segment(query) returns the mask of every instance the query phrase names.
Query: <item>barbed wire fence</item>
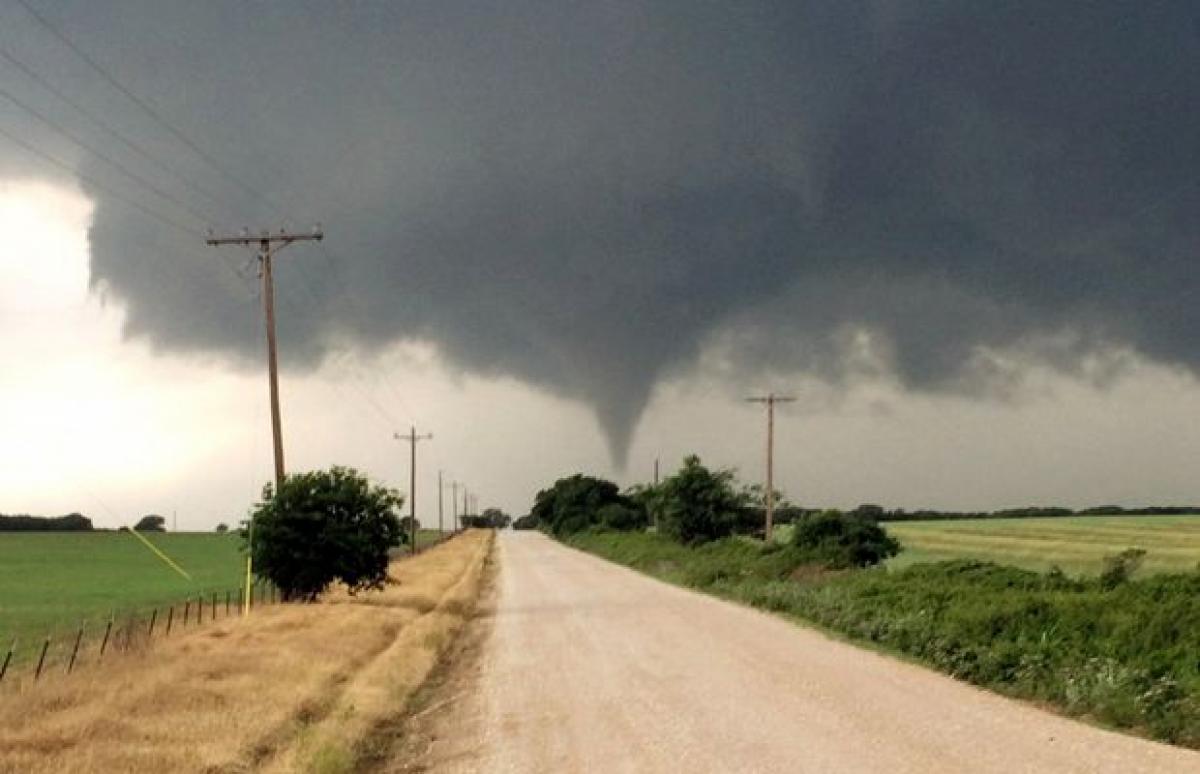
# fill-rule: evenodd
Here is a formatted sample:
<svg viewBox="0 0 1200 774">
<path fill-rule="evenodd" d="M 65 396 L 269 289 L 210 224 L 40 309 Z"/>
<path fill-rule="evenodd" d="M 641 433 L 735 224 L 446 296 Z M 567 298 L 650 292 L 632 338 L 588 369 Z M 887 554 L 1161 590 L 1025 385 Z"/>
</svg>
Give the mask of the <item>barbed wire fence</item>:
<svg viewBox="0 0 1200 774">
<path fill-rule="evenodd" d="M 76 626 L 68 629 L 60 628 L 32 638 L 13 637 L 6 642 L 0 641 L 0 689 L 23 684 L 35 684 L 56 674 L 69 675 L 86 665 L 98 665 L 118 654 L 142 650 L 157 642 L 200 626 L 242 615 L 245 587 L 194 593 L 177 602 L 145 607 L 125 612 L 114 612 L 102 619 L 84 619 Z M 259 580 L 250 586 L 250 603 L 252 608 L 284 602 L 282 592 L 270 582 Z"/>
</svg>

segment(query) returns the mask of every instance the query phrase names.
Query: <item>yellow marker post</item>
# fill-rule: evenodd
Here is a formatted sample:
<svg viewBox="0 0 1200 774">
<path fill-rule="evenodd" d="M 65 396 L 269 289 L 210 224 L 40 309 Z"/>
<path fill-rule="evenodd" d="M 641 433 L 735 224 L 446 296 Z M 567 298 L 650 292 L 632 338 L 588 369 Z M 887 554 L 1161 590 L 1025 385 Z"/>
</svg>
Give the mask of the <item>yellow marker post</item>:
<svg viewBox="0 0 1200 774">
<path fill-rule="evenodd" d="M 133 528 L 128 528 L 129 532 L 136 537 L 171 568 L 181 575 L 181 576 L 190 581 L 192 580 L 191 576 L 168 556 Z"/>
<path fill-rule="evenodd" d="M 243 607 L 243 617 L 250 615 L 251 603 L 252 575 L 253 528 L 253 516 L 251 515 L 247 529 L 247 547 L 246 570 L 245 585 Z"/>
</svg>

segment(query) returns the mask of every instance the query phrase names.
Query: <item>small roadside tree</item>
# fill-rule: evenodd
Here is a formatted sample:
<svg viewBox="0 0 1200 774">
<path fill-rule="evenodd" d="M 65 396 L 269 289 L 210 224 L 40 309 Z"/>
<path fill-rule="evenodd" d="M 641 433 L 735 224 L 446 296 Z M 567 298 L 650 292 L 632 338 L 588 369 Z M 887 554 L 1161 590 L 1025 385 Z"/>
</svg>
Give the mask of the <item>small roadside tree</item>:
<svg viewBox="0 0 1200 774">
<path fill-rule="evenodd" d="M 216 525 L 215 532 L 223 534 L 228 532 L 228 525 L 223 522 Z"/>
<path fill-rule="evenodd" d="M 659 531 L 684 544 L 701 543 L 719 539 L 733 534 L 739 510 L 745 506 L 745 497 L 734 488 L 734 471 L 727 470 L 711 471 L 702 464 L 698 456 L 692 455 L 685 458 L 683 466 L 676 474 L 661 483 L 663 505 L 658 526 Z"/>
<path fill-rule="evenodd" d="M 288 475 L 277 492 L 269 483 L 253 513 L 253 560 L 256 573 L 274 583 L 288 599 L 300 598 L 312 601 L 335 581 L 344 582 L 351 592 L 382 587 L 386 579 L 390 549 L 405 542 L 407 537 L 396 514 L 404 499 L 398 492 L 371 484 L 364 475 L 351 468 L 334 467 L 329 470 Z"/>
</svg>

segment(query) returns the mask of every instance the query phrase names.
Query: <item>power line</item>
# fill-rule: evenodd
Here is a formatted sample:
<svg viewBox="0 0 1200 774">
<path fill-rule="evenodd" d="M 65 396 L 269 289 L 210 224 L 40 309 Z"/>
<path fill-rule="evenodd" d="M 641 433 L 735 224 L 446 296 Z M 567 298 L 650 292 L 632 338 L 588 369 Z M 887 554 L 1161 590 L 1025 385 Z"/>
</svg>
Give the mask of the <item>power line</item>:
<svg viewBox="0 0 1200 774">
<path fill-rule="evenodd" d="M 39 111 L 25 103 L 10 92 L 0 87 L 0 96 L 22 109 L 73 142 L 79 147 L 118 170 L 131 179 L 142 185 L 155 194 L 173 204 L 181 210 L 189 214 L 201 223 L 208 221 L 208 217 L 186 203 L 181 201 L 168 192 L 158 187 L 101 151 L 92 146 Z"/>
<path fill-rule="evenodd" d="M 181 223 L 154 210 L 108 185 L 97 178 L 78 171 L 73 165 L 40 149 L 0 126 L 0 135 L 30 154 L 66 172 L 82 182 L 104 191 L 127 206 L 167 226 L 175 229 L 193 238 L 203 238 L 203 234 L 197 230 Z M 240 272 L 223 258 L 226 267 L 240 278 L 244 280 Z"/>
<path fill-rule="evenodd" d="M 0 57 L 57 98 L 90 120 L 131 151 L 218 206 L 227 207 L 226 202 L 208 191 L 186 176 L 174 170 L 130 140 L 120 131 L 94 112 L 85 107 L 58 88 L 53 83 L 23 62 L 9 51 L 0 46 Z"/>
<path fill-rule="evenodd" d="M 93 177 L 80 172 L 72 165 L 36 147 L 1 127 L 0 134 L 24 150 L 48 162 L 80 180 L 103 190 L 122 202 L 163 223 L 193 237 L 203 237 L 200 231 L 171 219 L 128 197 Z"/>
<path fill-rule="evenodd" d="M 39 24 L 70 49 L 115 88 L 215 170 L 238 186 L 242 191 L 274 208 L 274 203 L 264 195 L 253 188 L 227 170 L 209 154 L 174 125 L 149 103 L 135 94 L 56 26 L 48 20 L 25 0 L 16 0 Z"/>
</svg>

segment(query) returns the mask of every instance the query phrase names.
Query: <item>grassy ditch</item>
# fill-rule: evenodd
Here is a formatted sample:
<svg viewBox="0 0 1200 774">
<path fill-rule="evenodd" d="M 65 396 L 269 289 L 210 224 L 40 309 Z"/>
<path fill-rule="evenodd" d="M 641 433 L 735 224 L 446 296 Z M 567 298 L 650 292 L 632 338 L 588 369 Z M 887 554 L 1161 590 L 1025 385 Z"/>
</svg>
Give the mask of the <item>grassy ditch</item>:
<svg viewBox="0 0 1200 774">
<path fill-rule="evenodd" d="M 656 577 L 781 614 L 795 616 L 855 640 L 870 643 L 989 689 L 1053 706 L 1066 713 L 1200 749 L 1200 571 L 1125 581 L 1106 591 L 1099 578 L 1072 578 L 1055 571 L 1041 573 L 972 560 L 953 560 L 890 571 L 882 569 L 830 572 L 806 568 L 788 546 L 768 546 L 735 537 L 691 549 L 650 533 L 583 532 L 567 538 L 568 544 Z"/>
</svg>

